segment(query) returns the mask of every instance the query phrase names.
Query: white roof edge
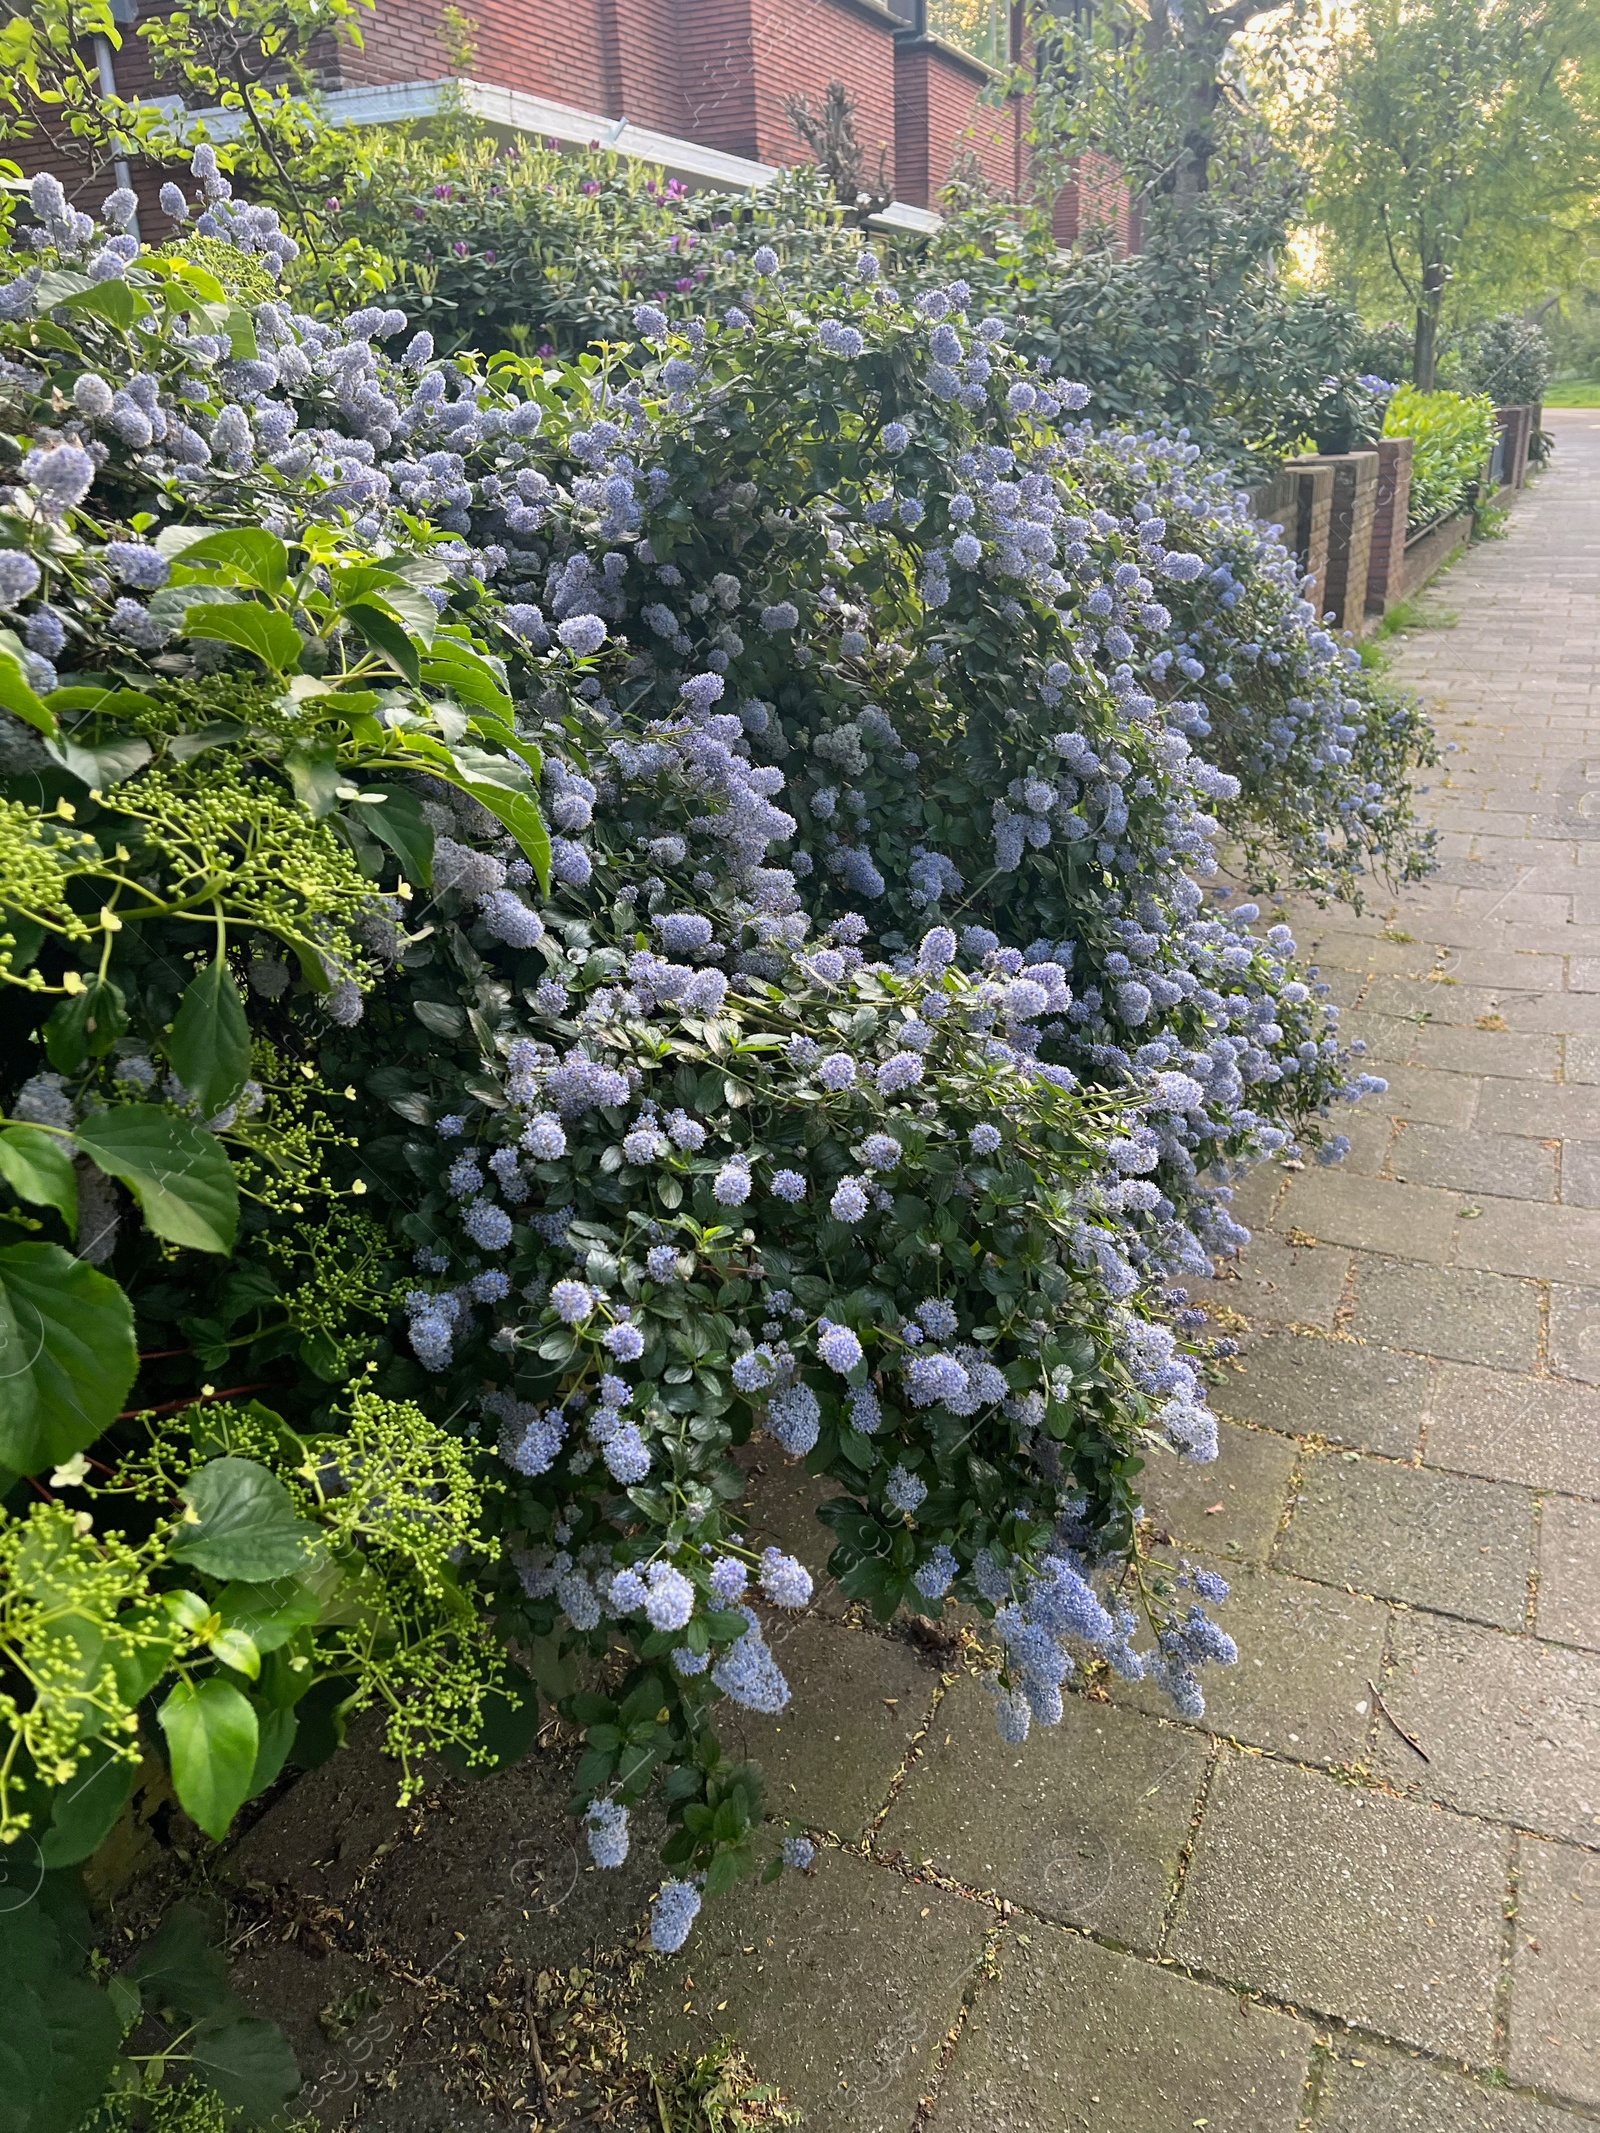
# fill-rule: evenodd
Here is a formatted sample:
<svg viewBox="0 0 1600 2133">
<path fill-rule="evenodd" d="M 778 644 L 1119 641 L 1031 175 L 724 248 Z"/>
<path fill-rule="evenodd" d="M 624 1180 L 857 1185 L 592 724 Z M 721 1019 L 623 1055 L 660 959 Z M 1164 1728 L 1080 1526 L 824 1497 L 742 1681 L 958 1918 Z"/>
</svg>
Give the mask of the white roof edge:
<svg viewBox="0 0 1600 2133">
<path fill-rule="evenodd" d="M 661 167 L 668 174 L 700 185 L 732 190 L 754 190 L 775 180 L 780 168 L 631 124 L 502 86 L 463 77 L 445 77 L 432 80 L 332 90 L 319 97 L 319 106 L 329 120 L 352 125 L 388 124 L 435 116 L 453 104 L 487 124 L 519 134 L 542 136 L 566 146 L 594 144 Z M 871 221 L 875 227 L 927 235 L 941 227 L 942 217 L 930 210 L 894 201 Z M 209 106 L 191 115 L 204 120 L 213 138 L 233 139 L 243 131 L 241 113 Z M 177 105 L 177 99 L 160 99 L 166 109 Z"/>
</svg>

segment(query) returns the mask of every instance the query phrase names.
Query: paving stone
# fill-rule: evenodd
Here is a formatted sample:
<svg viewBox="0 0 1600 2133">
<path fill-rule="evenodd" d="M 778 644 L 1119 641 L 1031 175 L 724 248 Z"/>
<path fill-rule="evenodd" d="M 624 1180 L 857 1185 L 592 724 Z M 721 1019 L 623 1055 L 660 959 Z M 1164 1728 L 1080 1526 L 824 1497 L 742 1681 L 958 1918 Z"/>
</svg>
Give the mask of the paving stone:
<svg viewBox="0 0 1600 2133">
<path fill-rule="evenodd" d="M 1472 1122 L 1480 1083 L 1471 1076 L 1418 1067 L 1390 1065 L 1383 1070 L 1390 1087 L 1384 1097 L 1375 1099 L 1390 1115 L 1448 1127 L 1464 1127 Z"/>
<path fill-rule="evenodd" d="M 1256 1227 L 1249 1246 L 1237 1261 L 1221 1262 L 1216 1279 L 1203 1282 L 1185 1276 L 1185 1284 L 1197 1305 L 1234 1309 L 1252 1323 L 1307 1324 L 1331 1330 L 1350 1269 L 1352 1253 L 1333 1246 L 1295 1246 L 1267 1227 Z"/>
<path fill-rule="evenodd" d="M 1284 1764 L 1240 1755 L 1217 1772 L 1187 1880 L 1171 1951 L 1177 1958 L 1239 1985 L 1257 1987 L 1298 2005 L 1473 2064 L 1491 2060 L 1509 1836 L 1503 1832 Z"/>
<path fill-rule="evenodd" d="M 686 1951 L 654 1967 L 630 2040 L 636 2056 L 688 2049 L 703 2053 L 721 2036 L 732 2035 L 803 2114 L 808 2133 L 908 2133 L 919 2097 L 928 2086 L 944 2035 L 981 1968 L 990 1910 L 849 1854 L 825 1851 L 811 1875 L 787 1874 L 767 1888 L 742 1885 L 733 1898 L 705 1908 Z"/>
<path fill-rule="evenodd" d="M 1260 2133 L 1292 2133 L 1314 2034 L 1306 2024 L 1257 2007 L 1247 2012 L 1232 1994 L 1047 1927 L 1016 1934 L 1005 1947 L 1000 1979 L 983 1987 L 942 2083 L 929 2121 L 929 2133 L 1172 2133 L 1198 2125 Z"/>
<path fill-rule="evenodd" d="M 1356 1264 L 1355 1306 L 1348 1330 L 1362 1338 L 1425 1355 L 1531 1372 L 1537 1363 L 1540 1326 L 1540 1296 L 1535 1284 L 1507 1277 L 1455 1269 L 1443 1269 L 1360 1255 Z"/>
<path fill-rule="evenodd" d="M 1192 1732 L 1109 1704 L 1067 1695 L 1061 1726 L 1035 1729 L 1021 1748 L 1007 1747 L 996 1738 L 992 1700 L 976 1683 L 962 1680 L 942 1702 L 924 1747 L 874 1844 L 879 1853 L 935 1864 L 965 1886 L 1005 1897 L 1061 1923 L 1090 1926 L 1132 1946 L 1155 1951 L 1206 1764 L 1206 1744 Z"/>
<path fill-rule="evenodd" d="M 1230 1668 L 1205 1668 L 1206 1728 L 1214 1734 L 1302 1760 L 1333 1763 L 1355 1759 L 1363 1751 L 1370 1706 L 1368 1685 L 1380 1669 L 1388 1612 L 1374 1600 L 1243 1564 L 1222 1566 L 1230 1586 L 1229 1600 L 1207 1610 L 1239 1646 L 1239 1661 Z M 1114 1684 L 1113 1695 L 1152 1713 L 1170 1715 L 1170 1700 L 1151 1683 L 1130 1687 Z"/>
<path fill-rule="evenodd" d="M 1548 1345 L 1550 1367 L 1556 1374 L 1600 1386 L 1600 1289 L 1552 1283 L 1550 1290 Z"/>
<path fill-rule="evenodd" d="M 1512 2078 L 1588 2105 L 1600 2105 L 1600 1859 L 1594 1852 L 1529 1840 L 1522 1843 L 1513 1965 L 1509 2068 Z"/>
<path fill-rule="evenodd" d="M 1387 1725 L 1378 1730 L 1374 1767 L 1432 1800 L 1555 1836 L 1569 1835 L 1600 1807 L 1600 1655 L 1419 1614 L 1399 1617 L 1395 1625 L 1390 1669 L 1382 1685 L 1384 1701 L 1400 1726 L 1421 1744 L 1427 1764 Z"/>
<path fill-rule="evenodd" d="M 1408 1124 L 1395 1143 L 1390 1165 L 1393 1175 L 1402 1181 L 1476 1194 L 1493 1194 L 1533 1200 L 1555 1200 L 1558 1163 L 1555 1148 L 1532 1139 L 1418 1123 Z"/>
<path fill-rule="evenodd" d="M 770 1624 L 768 1640 L 776 1660 L 796 1692 L 786 1712 L 775 1718 L 725 1706 L 717 1725 L 726 1743 L 761 1762 L 766 1772 L 768 1812 L 850 1839 L 858 1838 L 881 1805 L 915 1735 L 927 1717 L 937 1685 L 938 1675 L 907 1644 L 878 1632 L 854 1630 L 802 1617 Z"/>
<path fill-rule="evenodd" d="M 1429 1364 L 1384 1348 L 1282 1333 L 1266 1338 L 1249 1348 L 1241 1368 L 1214 1389 L 1213 1399 L 1220 1412 L 1300 1435 L 1320 1434 L 1334 1441 L 1401 1457 L 1411 1457 L 1420 1442 L 1430 1377 Z"/>
<path fill-rule="evenodd" d="M 1600 1649 L 1600 1504 L 1552 1495 L 1544 1500 L 1540 1521 L 1537 1626 L 1540 1637 Z"/>
<path fill-rule="evenodd" d="M 1475 1123 L 1486 1132 L 1523 1135 L 1535 1138 L 1588 1139 L 1600 1138 L 1600 1087 L 1574 1084 L 1569 1059 L 1573 1046 L 1583 1040 L 1569 1039 L 1568 1082 L 1552 1088 L 1534 1087 L 1524 1081 L 1487 1078 L 1480 1085 Z"/>
<path fill-rule="evenodd" d="M 1441 1362 L 1437 1369 L 1427 1433 L 1425 1460 L 1429 1465 L 1581 1495 L 1600 1496 L 1600 1394 L 1578 1385 Z"/>
<path fill-rule="evenodd" d="M 1600 1208 L 1600 1143 L 1580 1141 L 1562 1142 L 1560 1161 L 1561 1199 L 1566 1204 L 1587 1208 Z"/>
<path fill-rule="evenodd" d="M 1308 1459 L 1302 1470 L 1299 1499 L 1275 1560 L 1287 1571 L 1515 1630 L 1522 1626 L 1534 1549 L 1534 1500 L 1526 1489 L 1345 1454 Z"/>
<path fill-rule="evenodd" d="M 1457 1223 L 1453 1262 L 1462 1266 L 1543 1280 L 1580 1281 L 1600 1268 L 1600 1211 L 1498 1198 L 1480 1197 L 1479 1216 Z"/>
<path fill-rule="evenodd" d="M 1555 1082 L 1559 1064 L 1559 1044 L 1554 1035 L 1522 1035 L 1511 1032 L 1435 1025 L 1420 1027 L 1408 1056 L 1411 1063 L 1471 1075 L 1511 1077 L 1541 1082 Z"/>
<path fill-rule="evenodd" d="M 1218 1459 L 1201 1467 L 1164 1454 L 1152 1453 L 1137 1483 L 1147 1516 L 1173 1541 L 1232 1559 L 1264 1563 L 1274 1542 L 1299 1451 L 1294 1442 L 1274 1432 L 1249 1429 L 1225 1422 L 1220 1427 Z"/>
<path fill-rule="evenodd" d="M 1278 1227 L 1301 1229 L 1321 1241 L 1442 1264 L 1449 1263 L 1460 1198 L 1454 1193 L 1339 1173 L 1337 1169 L 1317 1168 L 1297 1177 L 1277 1216 Z"/>
<path fill-rule="evenodd" d="M 1312 2122 L 1317 2133 L 1576 2133 L 1592 2123 L 1548 2103 L 1442 2069 L 1427 2059 L 1379 2049 L 1353 2046 L 1334 2055 L 1323 2070 L 1318 2109 Z"/>
</svg>

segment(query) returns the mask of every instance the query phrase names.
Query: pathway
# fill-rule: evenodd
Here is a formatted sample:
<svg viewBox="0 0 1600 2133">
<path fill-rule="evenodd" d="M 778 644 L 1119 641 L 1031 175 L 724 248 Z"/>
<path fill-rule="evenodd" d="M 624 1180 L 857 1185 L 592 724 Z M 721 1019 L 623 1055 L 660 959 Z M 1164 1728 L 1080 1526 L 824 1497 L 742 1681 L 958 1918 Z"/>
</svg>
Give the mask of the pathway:
<svg viewBox="0 0 1600 2133">
<path fill-rule="evenodd" d="M 1560 454 L 1501 542 L 1471 551 L 1432 597 L 1462 619 L 1407 640 L 1402 673 L 1437 697 L 1441 737 L 1456 744 L 1427 802 L 1444 836 L 1440 874 L 1366 916 L 1302 914 L 1301 945 L 1319 961 L 1391 1092 L 1357 1114 L 1345 1167 L 1257 1177 L 1241 1197 L 1258 1241 L 1206 1300 L 1248 1322 L 1242 1361 L 1216 1402 L 1229 1419 L 1219 1465 L 1151 1490 L 1151 1509 L 1179 1542 L 1228 1566 L 1241 1667 L 1212 1681 L 1205 1725 L 1176 1724 L 1142 1693 L 1070 1701 L 1066 1723 L 1017 1751 L 998 1746 L 983 1694 L 941 1654 L 847 1625 L 827 1595 L 791 1632 L 791 1673 L 810 1690 L 787 1723 L 751 1722 L 747 1745 L 768 1764 L 774 1810 L 834 1834 L 814 1874 L 709 1910 L 686 1955 L 647 1973 L 635 2051 L 735 2034 L 819 2129 L 903 2133 L 1568 2133 L 1600 2116 L 1600 786 L 1600 414 L 1552 416 Z M 494 1966 L 571 1962 L 591 1933 L 630 1935 L 649 1885 L 646 1859 L 601 1883 L 552 1837 L 560 1801 L 536 1766 L 438 1796 L 417 1816 L 340 1819 L 368 1779 L 337 1762 L 299 1787 L 243 1844 L 241 1864 L 339 1908 L 353 1941 L 417 1947 L 491 2011 Z M 348 2096 L 368 2126 L 457 2129 L 478 2122 L 437 2098 L 426 1995 L 417 1989 L 358 2065 L 313 2031 L 308 2055 L 326 2105 Z M 257 1942 L 257 1986 L 278 2007 L 361 1994 L 362 1961 L 306 1990 Z M 803 1485 L 791 1478 L 776 1528 L 817 1554 Z"/>
</svg>

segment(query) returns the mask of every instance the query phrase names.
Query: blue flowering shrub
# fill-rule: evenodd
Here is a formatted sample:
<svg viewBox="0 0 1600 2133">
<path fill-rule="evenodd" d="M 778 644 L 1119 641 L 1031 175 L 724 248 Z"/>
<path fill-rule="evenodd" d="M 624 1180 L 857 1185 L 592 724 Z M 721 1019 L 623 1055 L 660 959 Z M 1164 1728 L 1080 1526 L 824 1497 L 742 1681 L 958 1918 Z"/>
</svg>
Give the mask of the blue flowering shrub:
<svg viewBox="0 0 1600 2133">
<path fill-rule="evenodd" d="M 598 1864 L 626 1858 L 632 1813 L 658 1787 L 669 1812 L 655 1944 L 681 1946 L 704 1895 L 808 1857 L 808 1839 L 765 1839 L 760 1773 L 718 1744 L 719 1708 L 782 1711 L 792 1694 L 766 1636 L 774 1612 L 806 1606 L 820 1562 L 877 1615 L 976 1608 L 1001 1737 L 1058 1720 L 1064 1684 L 1089 1667 L 1159 1682 L 1188 1716 L 1233 1644 L 1205 1613 L 1219 1580 L 1144 1553 L 1137 1477 L 1150 1459 L 1215 1456 L 1198 1314 L 1174 1283 L 1245 1240 L 1227 1200 L 1243 1163 L 1301 1145 L 1341 1154 L 1328 1114 L 1369 1087 L 1287 932 L 1203 889 L 1227 833 L 1317 889 L 1423 863 L 1404 793 L 1423 738 L 1319 628 L 1287 565 L 1182 443 L 1085 429 L 1079 388 L 1018 364 L 957 286 L 902 305 L 866 258 L 826 312 L 790 304 L 768 258 L 760 304 L 676 336 L 645 306 L 629 363 L 441 360 L 396 310 L 315 322 L 268 294 L 288 245 L 270 212 L 236 204 L 202 150 L 194 237 L 156 255 L 126 237 L 127 195 L 94 226 L 36 180 L 33 227 L 0 294 L 1 887 L 8 1018 L 0 1280 L 19 1363 L 0 1388 L 0 1457 L 14 1476 L 0 1546 L 73 1565 L 103 1642 L 72 1656 L 70 1719 L 37 1686 L 43 1613 L 0 1616 L 12 1749 L 0 1772 L 7 1842 L 55 1826 L 84 1766 L 111 1773 L 50 1863 L 84 1858 L 116 1819 L 142 1748 L 163 1745 L 180 1801 L 213 1836 L 282 1768 L 328 1751 L 353 1708 L 378 1707 L 401 1758 L 435 1743 L 490 1761 L 526 1746 L 541 1692 L 586 1736 L 574 1804 Z M 759 1437 L 833 1485 L 815 1562 L 755 1546 L 738 1448 Z"/>
</svg>

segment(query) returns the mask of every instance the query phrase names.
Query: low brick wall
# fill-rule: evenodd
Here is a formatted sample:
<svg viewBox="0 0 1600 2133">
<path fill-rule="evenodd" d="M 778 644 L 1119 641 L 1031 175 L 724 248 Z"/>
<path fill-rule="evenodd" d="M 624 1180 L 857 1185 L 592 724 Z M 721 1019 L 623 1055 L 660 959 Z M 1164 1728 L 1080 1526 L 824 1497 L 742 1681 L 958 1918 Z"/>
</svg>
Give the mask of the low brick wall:
<svg viewBox="0 0 1600 2133">
<path fill-rule="evenodd" d="M 1414 446 L 1412 437 L 1381 439 L 1377 446 L 1379 465 L 1364 607 L 1367 617 L 1380 618 L 1405 597 L 1404 559 Z"/>
<path fill-rule="evenodd" d="M 1464 511 L 1419 532 L 1408 540 L 1404 550 L 1402 596 L 1409 598 L 1422 589 L 1472 538 L 1473 518 L 1471 511 Z"/>
<path fill-rule="evenodd" d="M 1332 468 L 1333 487 L 1329 534 L 1325 607 L 1338 626 L 1360 631 L 1365 621 L 1367 583 L 1378 486 L 1379 454 L 1375 448 L 1328 456 L 1323 463 Z"/>
<path fill-rule="evenodd" d="M 1333 465 L 1316 457 L 1289 461 L 1268 481 L 1250 493 L 1251 512 L 1264 523 L 1278 527 L 1285 545 L 1295 556 L 1302 573 L 1312 581 L 1306 593 L 1320 617 L 1324 612 L 1333 490 Z"/>
</svg>

